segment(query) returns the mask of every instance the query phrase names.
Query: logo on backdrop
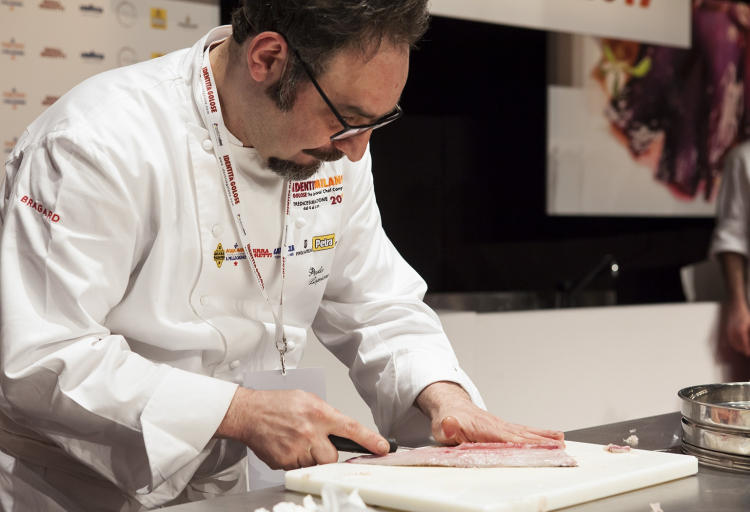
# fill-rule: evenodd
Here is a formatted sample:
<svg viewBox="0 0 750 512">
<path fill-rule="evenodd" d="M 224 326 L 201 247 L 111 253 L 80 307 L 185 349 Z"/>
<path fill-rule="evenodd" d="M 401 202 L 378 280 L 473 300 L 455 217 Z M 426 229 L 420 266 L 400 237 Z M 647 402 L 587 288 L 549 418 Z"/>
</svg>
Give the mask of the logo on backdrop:
<svg viewBox="0 0 750 512">
<path fill-rule="evenodd" d="M 135 4 L 128 0 L 122 0 L 115 8 L 115 13 L 119 24 L 126 28 L 131 28 L 137 23 L 137 10 Z"/>
<path fill-rule="evenodd" d="M 12 88 L 11 91 L 7 91 L 3 92 L 3 104 L 10 105 L 14 111 L 18 106 L 22 106 L 26 105 L 26 94 L 17 91 L 16 88 Z"/>
<path fill-rule="evenodd" d="M 317 252 L 318 251 L 327 250 L 335 247 L 335 234 L 334 234 L 324 236 L 316 237 L 312 237 L 313 247 L 313 251 Z"/>
<path fill-rule="evenodd" d="M 2 47 L 2 54 L 10 56 L 10 60 L 15 60 L 16 57 L 22 57 L 25 53 L 24 49 L 25 45 L 21 43 L 17 43 L 14 38 L 11 38 L 10 41 L 3 41 L 0 46 Z"/>
<path fill-rule="evenodd" d="M 151 8 L 151 27 L 155 29 L 159 29 L 164 30 L 167 28 L 167 12 L 165 9 L 155 8 Z"/>
<path fill-rule="evenodd" d="M 13 139 L 11 140 L 4 141 L 3 148 L 4 154 L 10 154 L 18 141 L 18 137 L 13 137 Z"/>
<path fill-rule="evenodd" d="M 59 48 L 55 48 L 45 47 L 43 51 L 41 52 L 40 56 L 46 58 L 55 58 L 66 59 L 67 57 L 63 51 Z"/>
<path fill-rule="evenodd" d="M 13 11 L 15 7 L 23 7 L 23 2 L 20 0 L 0 0 L 0 5 L 6 6 L 9 7 L 9 11 Z"/>
<path fill-rule="evenodd" d="M 103 14 L 104 10 L 103 7 L 100 7 L 93 4 L 86 5 L 80 5 L 79 10 L 83 15 L 90 16 L 95 16 L 97 17 Z"/>
<path fill-rule="evenodd" d="M 199 28 L 197 24 L 191 22 L 191 20 L 190 16 L 186 16 L 185 20 L 183 21 L 178 22 L 178 26 L 182 28 L 189 29 L 194 29 Z"/>
<path fill-rule="evenodd" d="M 118 67 L 128 66 L 139 62 L 138 59 L 137 52 L 133 48 L 129 47 L 124 47 L 119 50 L 117 55 L 116 60 Z"/>
<path fill-rule="evenodd" d="M 43 0 L 39 5 L 40 9 L 65 11 L 65 8 L 59 1 L 55 0 Z"/>
<path fill-rule="evenodd" d="M 101 63 L 105 58 L 104 54 L 93 51 L 87 52 L 81 52 L 81 57 L 84 62 Z"/>
<path fill-rule="evenodd" d="M 44 106 L 50 106 L 54 104 L 59 98 L 59 96 L 55 96 L 47 95 L 42 102 L 43 107 Z"/>
</svg>

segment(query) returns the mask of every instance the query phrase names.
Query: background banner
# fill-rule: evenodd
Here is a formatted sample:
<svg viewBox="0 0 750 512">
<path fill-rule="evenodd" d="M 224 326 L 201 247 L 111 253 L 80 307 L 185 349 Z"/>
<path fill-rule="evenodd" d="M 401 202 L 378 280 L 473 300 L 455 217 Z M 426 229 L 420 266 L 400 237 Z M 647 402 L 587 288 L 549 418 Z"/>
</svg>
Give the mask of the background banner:
<svg viewBox="0 0 750 512">
<path fill-rule="evenodd" d="M 218 4 L 171 0 L 0 0 L 0 148 L 3 162 L 27 126 L 70 89 L 82 81 L 98 73 L 146 60 L 183 48 L 190 47 L 211 29 L 219 24 L 219 8 Z M 0 180 L 5 176 L 4 164 L 0 169 Z"/>
<path fill-rule="evenodd" d="M 539 29 L 629 40 L 681 47 L 690 47 L 690 28 L 691 0 L 432 0 L 431 14 Z"/>
</svg>

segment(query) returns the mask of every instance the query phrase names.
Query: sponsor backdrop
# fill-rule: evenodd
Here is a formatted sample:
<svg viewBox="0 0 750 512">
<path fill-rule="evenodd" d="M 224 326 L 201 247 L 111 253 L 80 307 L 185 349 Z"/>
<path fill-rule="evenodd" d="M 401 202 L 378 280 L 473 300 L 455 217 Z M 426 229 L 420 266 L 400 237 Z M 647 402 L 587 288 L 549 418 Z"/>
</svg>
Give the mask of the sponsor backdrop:
<svg viewBox="0 0 750 512">
<path fill-rule="evenodd" d="M 681 47 L 690 47 L 690 0 L 432 0 L 431 10 L 432 14 L 478 21 L 491 22 L 547 30 L 632 40 Z"/>
<path fill-rule="evenodd" d="M 219 5 L 189 1 L 156 0 L 0 0 L 0 144 L 3 162 L 27 126 L 59 98 L 78 83 L 98 73 L 150 59 L 192 45 L 219 22 Z M 1 167 L 0 178 L 4 176 L 4 166 Z"/>
</svg>

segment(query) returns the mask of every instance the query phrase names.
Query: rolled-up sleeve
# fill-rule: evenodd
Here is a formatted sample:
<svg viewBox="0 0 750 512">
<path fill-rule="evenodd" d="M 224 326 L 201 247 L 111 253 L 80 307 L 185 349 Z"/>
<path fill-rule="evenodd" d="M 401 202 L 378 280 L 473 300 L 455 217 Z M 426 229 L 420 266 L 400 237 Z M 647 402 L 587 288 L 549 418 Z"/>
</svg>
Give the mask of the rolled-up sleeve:
<svg viewBox="0 0 750 512">
<path fill-rule="evenodd" d="M 127 293 L 129 282 L 147 250 L 144 233 L 151 223 L 132 200 L 136 191 L 126 175 L 113 167 L 103 154 L 72 133 L 54 133 L 6 162 L 8 173 L 4 186 L 0 243 L 0 369 L 1 408 L 7 416 L 60 446 L 72 459 L 81 462 L 148 506 L 157 506 L 182 490 L 202 458 L 236 391 L 236 385 L 149 361 L 132 351 L 124 337 L 103 327 L 108 313 Z M 165 492 L 151 494 L 163 484 L 170 489 Z"/>
<path fill-rule="evenodd" d="M 725 252 L 732 252 L 746 256 L 750 253 L 748 243 L 750 232 L 750 219 L 748 215 L 750 211 L 750 178 L 748 174 L 748 154 L 750 150 L 746 144 L 733 151 L 727 159 L 722 179 L 722 183 L 717 200 L 717 220 L 710 247 L 709 256 L 714 259 L 719 254 Z"/>
<path fill-rule="evenodd" d="M 349 373 L 359 393 L 371 408 L 376 425 L 384 435 L 390 435 L 416 413 L 421 414 L 413 405 L 420 392 L 430 384 L 441 381 L 456 382 L 466 390 L 475 404 L 485 407 L 476 388 L 460 367 L 437 316 L 422 300 L 427 288 L 425 283 L 400 255 L 384 233 L 373 187 L 369 150 L 353 173 L 345 175 L 347 201 L 331 273 L 319 311 L 313 323 L 313 330 L 322 343 L 350 369 Z"/>
</svg>

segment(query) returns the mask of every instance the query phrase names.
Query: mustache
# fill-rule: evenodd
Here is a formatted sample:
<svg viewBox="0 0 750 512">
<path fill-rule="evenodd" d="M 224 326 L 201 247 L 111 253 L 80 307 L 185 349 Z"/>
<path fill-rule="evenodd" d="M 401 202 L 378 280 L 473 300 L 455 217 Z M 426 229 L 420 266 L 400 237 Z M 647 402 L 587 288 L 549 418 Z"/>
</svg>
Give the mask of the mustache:
<svg viewBox="0 0 750 512">
<path fill-rule="evenodd" d="M 321 148 L 307 149 L 302 150 L 303 153 L 313 157 L 320 161 L 327 162 L 334 162 L 339 160 L 343 158 L 346 154 L 334 147 L 326 149 Z"/>
</svg>

